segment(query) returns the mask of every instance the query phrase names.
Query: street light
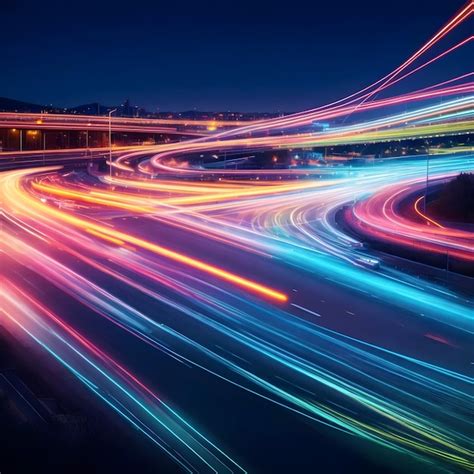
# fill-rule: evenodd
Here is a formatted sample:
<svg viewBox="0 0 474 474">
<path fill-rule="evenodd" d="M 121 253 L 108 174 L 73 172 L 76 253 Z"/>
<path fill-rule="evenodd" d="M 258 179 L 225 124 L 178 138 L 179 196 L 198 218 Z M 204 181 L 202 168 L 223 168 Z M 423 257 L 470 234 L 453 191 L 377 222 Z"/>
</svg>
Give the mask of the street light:
<svg viewBox="0 0 474 474">
<path fill-rule="evenodd" d="M 114 109 L 108 112 L 109 120 L 109 166 L 110 178 L 112 178 L 112 122 L 111 117 L 112 119 L 112 114 L 118 110 Z"/>
<path fill-rule="evenodd" d="M 426 215 L 427 207 L 428 188 L 429 180 L 429 153 L 427 154 L 426 167 L 426 178 L 425 187 L 424 206 L 424 211 Z"/>
</svg>

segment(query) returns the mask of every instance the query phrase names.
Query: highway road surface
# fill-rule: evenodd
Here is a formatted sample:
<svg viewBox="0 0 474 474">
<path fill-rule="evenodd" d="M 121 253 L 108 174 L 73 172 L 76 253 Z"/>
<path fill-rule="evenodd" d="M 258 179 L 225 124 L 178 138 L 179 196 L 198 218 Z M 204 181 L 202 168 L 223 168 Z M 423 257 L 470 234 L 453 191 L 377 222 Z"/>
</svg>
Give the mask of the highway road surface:
<svg viewBox="0 0 474 474">
<path fill-rule="evenodd" d="M 394 461 L 410 468 L 444 469 L 468 467 L 471 463 L 470 372 L 472 368 L 472 293 L 453 291 L 411 272 L 396 270 L 382 261 L 377 269 L 367 264 L 371 252 L 340 231 L 332 214 L 345 203 L 358 200 L 393 183 L 411 183 L 423 178 L 425 160 L 416 158 L 356 168 L 329 167 L 322 171 L 323 178 L 250 180 L 187 180 L 92 176 L 82 167 L 74 171 L 46 168 L 7 171 L 0 175 L 3 220 L 2 259 L 3 320 L 9 330 L 33 339 L 133 427 L 166 453 L 184 470 L 228 472 L 273 470 L 278 466 L 312 466 L 318 458 L 326 468 L 342 469 L 348 463 L 367 463 L 389 468 Z M 447 155 L 432 161 L 432 176 L 449 176 L 474 167 L 473 155 Z"/>
</svg>

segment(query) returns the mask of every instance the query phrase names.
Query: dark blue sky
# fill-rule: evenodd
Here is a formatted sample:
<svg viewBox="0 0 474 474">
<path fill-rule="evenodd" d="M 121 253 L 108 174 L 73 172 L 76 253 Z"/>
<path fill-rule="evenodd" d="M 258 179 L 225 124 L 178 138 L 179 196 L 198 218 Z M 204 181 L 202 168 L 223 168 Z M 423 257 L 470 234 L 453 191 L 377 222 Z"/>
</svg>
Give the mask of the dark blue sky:
<svg viewBox="0 0 474 474">
<path fill-rule="evenodd" d="M 107 104 L 118 103 L 129 97 L 133 103 L 154 110 L 186 110 L 197 108 L 201 110 L 294 111 L 315 106 L 364 86 L 394 68 L 427 39 L 466 3 L 462 0 L 386 0 L 269 1 L 265 0 L 213 1 L 161 0 L 54 2 L 49 1 L 9 0 L 2 5 L 0 36 L 2 46 L 0 95 L 21 100 L 65 106 L 97 101 Z M 434 68 L 422 79 L 431 83 L 473 69 L 469 48 Z M 465 28 L 452 38 L 461 40 L 469 34 Z"/>
</svg>

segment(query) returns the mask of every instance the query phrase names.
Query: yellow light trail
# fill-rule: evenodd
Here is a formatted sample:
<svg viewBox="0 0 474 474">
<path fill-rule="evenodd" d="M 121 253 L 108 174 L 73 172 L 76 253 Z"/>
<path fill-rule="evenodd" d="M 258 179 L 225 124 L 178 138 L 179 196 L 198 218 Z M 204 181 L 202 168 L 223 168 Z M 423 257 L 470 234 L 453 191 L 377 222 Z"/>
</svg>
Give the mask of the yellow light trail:
<svg viewBox="0 0 474 474">
<path fill-rule="evenodd" d="M 36 215 L 47 214 L 56 220 L 60 220 L 89 233 L 92 231 L 146 250 L 174 261 L 217 277 L 257 294 L 261 295 L 282 303 L 288 301 L 287 295 L 272 288 L 192 257 L 177 252 L 167 248 L 125 233 L 69 214 L 59 210 L 54 209 L 22 192 L 19 184 L 21 178 L 30 172 L 24 171 L 7 174 L 13 181 L 9 187 L 9 197 L 17 203 L 23 202 L 25 210 Z"/>
</svg>

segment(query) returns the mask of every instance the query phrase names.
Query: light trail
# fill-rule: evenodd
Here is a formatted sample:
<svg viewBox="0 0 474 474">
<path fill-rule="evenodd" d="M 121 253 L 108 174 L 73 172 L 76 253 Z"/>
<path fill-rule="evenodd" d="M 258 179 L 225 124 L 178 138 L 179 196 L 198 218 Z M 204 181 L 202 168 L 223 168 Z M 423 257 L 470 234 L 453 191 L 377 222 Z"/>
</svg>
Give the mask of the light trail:
<svg viewBox="0 0 474 474">
<path fill-rule="evenodd" d="M 417 214 L 423 219 L 428 222 L 440 228 L 445 228 L 441 224 L 437 222 L 433 219 L 429 217 L 421 211 L 419 207 L 422 200 L 426 200 L 424 196 L 419 196 L 421 197 L 417 198 L 414 204 L 414 209 Z"/>
<path fill-rule="evenodd" d="M 378 94 L 471 42 L 471 37 L 418 64 L 418 60 L 472 14 L 471 2 L 400 66 L 371 85 L 332 104 L 278 119 L 249 124 L 184 142 L 115 150 L 114 176 L 95 175 L 79 168 L 69 173 L 56 166 L 0 173 L 2 236 L 0 243 L 1 319 L 60 363 L 110 408 L 188 472 L 242 472 L 245 468 L 232 459 L 245 459 L 245 445 L 211 442 L 231 430 L 233 417 L 244 418 L 246 425 L 259 424 L 260 407 L 301 418 L 343 445 L 356 439 L 362 450 L 375 450 L 379 459 L 414 460 L 424 469 L 473 470 L 471 399 L 472 377 L 473 296 L 411 273 L 408 266 L 369 268 L 362 263 L 372 253 L 340 228 L 335 215 L 345 206 L 359 230 L 383 240 L 415 245 L 434 254 L 448 251 L 453 258 L 473 262 L 473 233 L 441 226 L 419 210 L 426 169 L 423 156 L 384 160 L 357 167 L 323 165 L 310 168 L 226 170 L 221 154 L 305 147 L 367 143 L 472 133 L 473 85 L 471 71 L 421 90 L 381 99 Z M 472 150 L 465 148 L 431 159 L 430 167 L 433 183 L 474 168 Z M 194 164 L 200 153 L 218 156 L 215 169 Z M 308 127 L 314 120 L 333 120 L 329 129 L 318 133 Z M 53 117 L 71 126 L 79 126 L 75 117 Z M 264 401 L 255 412 L 249 408 L 256 398 Z M 76 311 L 65 311 L 61 301 L 66 301 Z M 164 123 L 141 123 L 145 127 L 161 127 Z M 133 123 L 116 119 L 117 128 Z M 411 109 L 401 114 L 397 108 L 410 105 Z M 410 212 L 403 212 L 406 199 Z"/>
<path fill-rule="evenodd" d="M 283 293 L 256 282 L 202 261 L 134 236 L 123 232 L 117 231 L 109 227 L 97 224 L 74 216 L 50 207 L 39 201 L 33 199 L 27 195 L 21 193 L 17 180 L 22 176 L 22 172 L 14 172 L 6 176 L 6 180 L 13 178 L 13 182 L 5 184 L 9 190 L 7 199 L 16 201 L 17 205 L 21 205 L 24 212 L 44 214 L 52 218 L 89 232 L 95 232 L 116 240 L 130 244 L 167 258 L 217 277 L 251 291 L 281 302 L 287 301 L 287 296 Z M 137 209 L 127 205 L 127 210 Z M 96 198 L 95 202 L 102 202 Z"/>
<path fill-rule="evenodd" d="M 221 294 L 217 287 L 208 287 L 194 277 L 158 261 L 154 265 L 145 254 L 136 251 L 142 246 L 106 225 L 95 225 L 93 219 L 63 217 L 50 197 L 55 186 L 69 186 L 70 178 L 58 176 L 54 170 L 50 170 L 51 182 L 48 186 L 33 183 L 45 181 L 44 172 L 30 178 L 27 171 L 4 173 L 2 181 L 4 212 L 15 209 L 15 217 L 28 226 L 33 221 L 36 232 L 45 232 L 52 247 L 60 245 L 67 254 L 74 250 L 75 258 L 80 258 L 98 271 L 160 301 L 165 301 L 155 285 L 168 287 L 177 296 L 166 302 L 186 317 L 194 319 L 244 348 L 243 356 L 248 359 L 253 351 L 293 371 L 296 378 L 304 377 L 297 383 L 303 385 L 315 383 L 329 387 L 345 399 L 342 403 L 347 407 L 349 402 L 359 404 L 364 399 L 363 405 L 382 416 L 384 426 L 389 419 L 408 430 L 405 439 L 393 431 L 359 422 L 345 413 L 320 404 L 312 405 L 304 401 L 304 396 L 269 379 L 244 370 L 229 359 L 215 353 L 194 334 L 184 345 L 181 336 L 173 332 L 169 333 L 170 340 L 166 347 L 173 348 L 173 357 L 181 358 L 186 355 L 187 360 L 244 389 L 254 392 L 316 421 L 326 423 L 401 452 L 414 453 L 421 459 L 437 458 L 459 465 L 469 465 L 469 452 L 458 448 L 456 444 L 444 440 L 443 427 L 437 436 L 420 426 L 421 419 L 406 420 L 409 399 L 397 399 L 400 408 L 376 405 L 361 393 L 353 392 L 355 385 L 347 392 L 346 383 L 353 378 L 347 374 L 336 383 L 332 381 L 337 365 L 331 368 L 319 362 L 318 375 L 309 376 L 309 366 L 297 368 L 299 363 L 283 353 L 272 353 L 276 347 L 285 347 L 291 353 L 299 346 L 292 334 L 303 330 L 299 322 L 292 330 L 292 324 L 297 322 L 291 312 L 281 312 L 253 303 L 242 312 L 243 301 L 227 292 Z M 304 214 L 314 212 L 316 198 L 324 210 L 346 201 L 353 192 L 351 180 L 342 177 L 336 180 L 328 180 L 325 186 L 306 181 L 293 182 L 283 185 L 279 182 L 258 188 L 261 192 L 277 187 L 281 192 L 256 194 L 248 201 L 228 193 L 219 205 L 218 214 L 181 210 L 179 219 L 188 234 L 204 235 L 208 239 L 226 237 L 228 244 L 234 246 L 233 242 L 262 249 L 268 254 L 284 258 L 288 264 L 302 265 L 319 273 L 324 272 L 343 284 L 361 282 L 360 288 L 374 292 L 405 308 L 417 305 L 424 308 L 425 314 L 450 326 L 469 328 L 468 309 L 446 295 L 430 296 L 430 306 L 422 290 L 406 287 L 402 281 L 392 282 L 382 275 L 373 275 L 362 269 L 357 270 L 320 257 L 328 251 L 338 253 L 338 246 L 326 247 L 327 240 L 312 227 L 313 218 Z M 29 249 L 12 234 L 3 244 L 3 251 L 19 262 L 24 263 L 74 298 L 105 317 L 110 318 L 126 331 L 155 346 L 163 336 L 155 340 L 153 333 L 159 328 L 153 321 L 129 308 L 115 296 L 109 295 L 64 267 L 55 263 L 55 259 Z M 362 169 L 357 181 L 365 193 L 371 186 L 384 188 L 387 182 L 399 180 L 401 173 L 411 176 L 423 176 L 425 166 L 415 161 L 408 166 L 404 163 L 368 169 Z M 469 159 L 462 157 L 456 159 L 441 159 L 433 165 L 433 173 L 466 168 Z M 234 225 L 234 216 L 244 217 L 243 212 L 258 218 L 250 228 Z M 267 346 L 263 341 L 277 329 L 270 322 L 273 318 L 278 326 L 285 320 L 286 329 L 278 331 L 278 340 Z M 231 320 L 239 321 L 245 315 L 246 332 L 242 333 L 229 325 Z M 203 196 L 210 191 L 204 183 L 187 182 L 196 194 L 201 187 Z M 154 283 L 152 285 L 135 282 L 125 275 L 130 272 Z M 394 382 L 379 376 L 381 395 L 390 398 L 381 387 Z M 254 327 L 259 318 L 254 311 L 267 313 L 270 318 Z M 150 188 L 144 196 L 136 192 L 137 200 L 153 201 Z M 254 334 L 249 340 L 248 329 L 259 327 L 267 336 Z M 181 300 L 198 303 L 204 313 L 197 312 Z M 273 235 L 274 228 L 291 231 L 283 238 Z M 155 193 L 169 196 L 170 189 L 161 189 L 157 180 Z M 102 213 L 104 206 L 113 207 L 114 200 L 100 203 L 97 209 Z M 148 217 L 168 220 L 167 215 L 159 212 Z M 306 352 L 305 363 L 315 364 L 310 352 Z M 86 236 L 92 230 L 92 237 L 98 237 L 93 246 Z M 416 430 L 418 441 L 410 440 L 410 430 Z M 305 309 L 321 315 L 320 319 L 326 319 L 321 310 L 315 311 L 311 307 Z M 309 325 L 305 330 L 308 338 L 315 328 Z M 441 318 L 435 314 L 440 306 L 445 309 Z M 446 403 L 447 386 L 443 384 L 443 402 Z M 381 368 L 387 361 L 380 359 L 376 367 Z M 289 226 L 281 219 L 291 215 Z M 129 250 L 123 248 L 122 242 L 134 246 Z M 171 214 L 169 220 L 176 224 L 176 214 Z M 324 253 L 319 257 L 314 252 L 315 247 Z M 210 320 L 208 310 L 216 308 Z M 305 351 L 309 351 L 309 341 L 304 343 Z M 295 302 L 295 311 L 304 306 Z M 63 225 L 72 226 L 65 234 Z M 180 195 L 183 191 L 180 187 L 174 191 Z M 34 191 L 32 198 L 28 197 L 28 190 Z M 321 341 L 312 346 L 321 349 Z M 299 208 L 304 213 L 296 218 Z M 75 231 L 85 228 L 86 234 Z M 429 421 L 430 428 L 438 422 Z M 347 256 L 347 241 L 343 245 Z M 115 262 L 113 266 L 101 262 Z M 458 435 L 451 431 L 450 438 Z M 278 219 L 274 225 L 272 215 Z M 84 196 L 84 188 L 78 195 Z M 299 237 L 298 229 L 304 231 Z M 109 195 L 106 187 L 103 194 Z M 114 192 L 118 197 L 119 187 Z M 328 348 L 328 354 L 335 349 Z M 416 371 L 409 377 L 416 377 Z M 439 378 L 433 375 L 433 382 Z"/>
<path fill-rule="evenodd" d="M 168 454 L 185 472 L 246 472 L 190 425 L 137 378 L 124 367 L 62 320 L 41 303 L 33 299 L 6 279 L 0 289 L 1 312 L 4 318 L 37 343 L 64 366 L 70 370 L 78 380 L 99 397 L 122 417 Z"/>
<path fill-rule="evenodd" d="M 0 126 L 33 129 L 48 129 L 99 130 L 108 130 L 109 122 L 109 116 L 43 113 L 22 113 L 0 112 Z M 186 135 L 188 130 L 192 135 L 193 129 L 201 127 L 207 129 L 212 127 L 216 129 L 224 127 L 236 127 L 249 124 L 249 121 L 210 119 L 212 120 L 172 119 L 160 119 L 117 117 L 112 116 L 111 121 L 113 131 L 131 132 L 136 131 L 145 131 L 153 133 L 178 133 Z M 179 132 L 176 127 L 180 127 Z"/>
<path fill-rule="evenodd" d="M 423 196 L 416 198 L 414 205 L 416 214 L 422 217 L 425 222 L 421 224 L 397 211 L 400 207 L 400 203 L 415 193 L 425 190 L 425 179 L 419 179 L 400 183 L 372 196 L 354 207 L 353 212 L 356 221 L 355 225 L 364 233 L 374 234 L 380 239 L 384 239 L 404 245 L 410 248 L 418 248 L 426 251 L 450 255 L 468 261 L 474 261 L 474 237 L 472 232 L 446 228 L 420 212 L 417 207 Z M 433 225 L 427 227 L 426 222 Z"/>
</svg>

